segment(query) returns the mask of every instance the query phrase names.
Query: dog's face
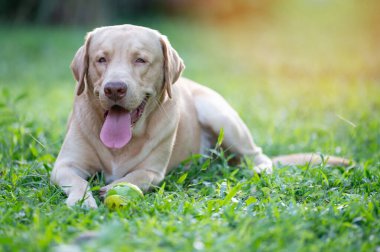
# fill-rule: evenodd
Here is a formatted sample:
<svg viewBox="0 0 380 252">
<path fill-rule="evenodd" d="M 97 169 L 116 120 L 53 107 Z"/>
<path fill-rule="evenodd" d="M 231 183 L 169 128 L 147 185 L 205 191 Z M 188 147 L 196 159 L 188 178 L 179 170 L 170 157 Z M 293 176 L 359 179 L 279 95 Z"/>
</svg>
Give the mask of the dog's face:
<svg viewBox="0 0 380 252">
<path fill-rule="evenodd" d="M 81 95 L 86 88 L 99 103 L 105 114 L 105 120 L 100 137 L 106 146 L 112 148 L 120 148 L 129 142 L 132 136 L 132 128 L 139 121 L 148 103 L 157 103 L 165 92 L 171 97 L 171 86 L 179 77 L 184 67 L 183 63 L 176 52 L 171 46 L 167 39 L 156 31 L 146 28 L 127 25 L 98 28 L 87 35 L 85 44 L 80 48 L 75 56 L 71 66 L 75 77 L 78 82 L 77 94 Z"/>
</svg>

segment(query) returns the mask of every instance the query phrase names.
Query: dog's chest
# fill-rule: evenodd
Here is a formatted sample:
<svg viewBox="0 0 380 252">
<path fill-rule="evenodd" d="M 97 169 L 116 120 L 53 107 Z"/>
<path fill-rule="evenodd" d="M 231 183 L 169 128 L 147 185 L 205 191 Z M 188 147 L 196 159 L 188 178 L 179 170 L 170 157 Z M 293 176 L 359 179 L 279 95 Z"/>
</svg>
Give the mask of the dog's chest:
<svg viewBox="0 0 380 252">
<path fill-rule="evenodd" d="M 111 160 L 105 169 L 103 169 L 105 176 L 106 182 L 107 184 L 113 182 L 113 181 L 123 177 L 124 176 L 128 173 L 131 168 L 126 165 L 125 162 L 115 161 L 117 160 Z"/>
</svg>

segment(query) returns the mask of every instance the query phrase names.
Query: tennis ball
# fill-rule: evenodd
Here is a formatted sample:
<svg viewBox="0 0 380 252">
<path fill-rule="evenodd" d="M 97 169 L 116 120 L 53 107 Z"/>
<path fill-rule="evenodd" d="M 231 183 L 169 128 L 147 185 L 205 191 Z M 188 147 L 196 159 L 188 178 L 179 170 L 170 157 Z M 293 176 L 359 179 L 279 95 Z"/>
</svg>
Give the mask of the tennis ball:
<svg viewBox="0 0 380 252">
<path fill-rule="evenodd" d="M 132 207 L 134 206 L 136 201 L 142 199 L 143 197 L 143 193 L 137 186 L 130 183 L 124 182 L 117 184 L 110 189 L 107 193 L 105 198 L 104 203 L 107 207 L 108 208 L 112 210 L 121 209 Z"/>
</svg>

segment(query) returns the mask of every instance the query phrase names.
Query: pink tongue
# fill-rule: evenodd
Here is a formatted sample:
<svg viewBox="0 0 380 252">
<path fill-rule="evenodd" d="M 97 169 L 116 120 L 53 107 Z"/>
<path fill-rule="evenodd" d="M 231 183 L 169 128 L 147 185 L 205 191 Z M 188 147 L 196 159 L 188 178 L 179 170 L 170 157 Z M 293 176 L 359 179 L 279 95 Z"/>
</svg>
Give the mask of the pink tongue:
<svg viewBox="0 0 380 252">
<path fill-rule="evenodd" d="M 127 144 L 130 140 L 132 135 L 131 128 L 131 115 L 126 110 L 118 109 L 110 109 L 107 115 L 104 123 L 100 133 L 100 138 L 104 145 L 105 145 L 109 148 L 121 148 Z"/>
</svg>

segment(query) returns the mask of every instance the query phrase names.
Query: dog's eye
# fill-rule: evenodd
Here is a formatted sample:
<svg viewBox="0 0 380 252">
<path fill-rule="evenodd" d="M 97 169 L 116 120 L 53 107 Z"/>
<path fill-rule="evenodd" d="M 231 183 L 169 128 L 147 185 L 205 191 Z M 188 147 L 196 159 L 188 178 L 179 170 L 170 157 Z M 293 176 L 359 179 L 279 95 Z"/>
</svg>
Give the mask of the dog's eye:
<svg viewBox="0 0 380 252">
<path fill-rule="evenodd" d="M 135 61 L 135 63 L 139 63 L 142 64 L 146 63 L 146 60 L 145 60 L 141 58 L 137 58 Z"/>
<path fill-rule="evenodd" d="M 101 57 L 96 61 L 99 63 L 106 63 L 106 61 L 105 57 Z"/>
</svg>

